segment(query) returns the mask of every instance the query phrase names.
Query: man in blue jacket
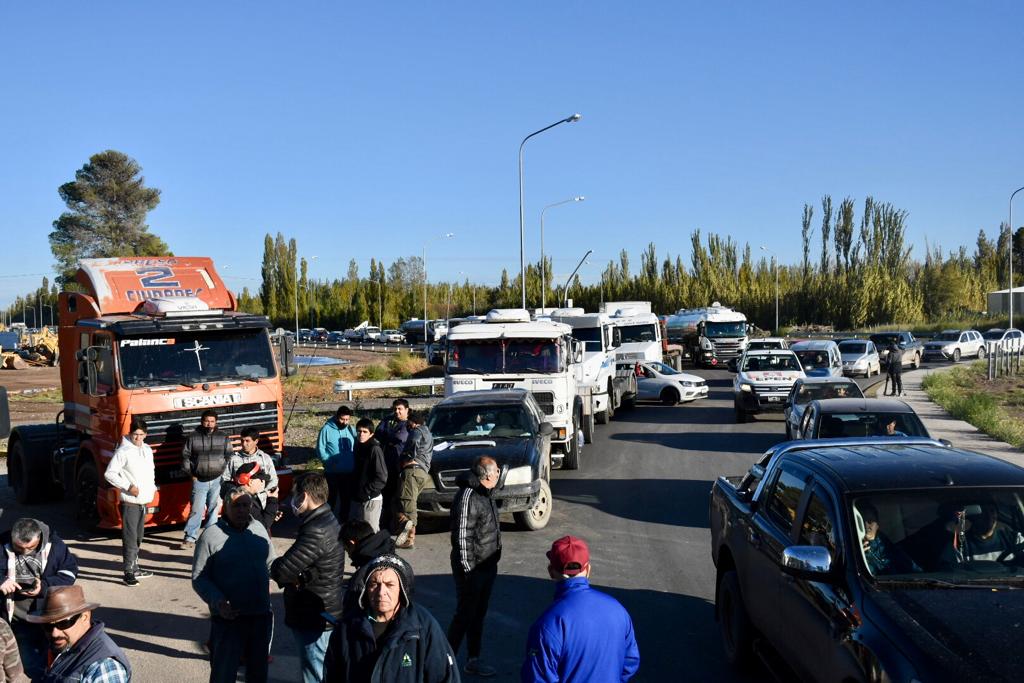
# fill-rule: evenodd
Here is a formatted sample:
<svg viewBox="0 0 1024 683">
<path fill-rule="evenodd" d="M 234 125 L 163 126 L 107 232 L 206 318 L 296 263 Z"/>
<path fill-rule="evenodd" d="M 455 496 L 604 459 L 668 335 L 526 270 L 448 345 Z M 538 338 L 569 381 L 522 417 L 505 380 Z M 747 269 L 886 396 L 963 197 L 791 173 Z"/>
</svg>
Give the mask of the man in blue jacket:
<svg viewBox="0 0 1024 683">
<path fill-rule="evenodd" d="M 333 417 L 328 419 L 320 431 L 317 443 L 317 455 L 323 464 L 329 490 L 327 504 L 341 523 L 348 519 L 351 496 L 350 492 L 353 486 L 352 477 L 355 468 L 354 447 L 356 440 L 356 429 L 350 424 L 352 412 L 347 406 L 340 406 Z"/>
<path fill-rule="evenodd" d="M 558 582 L 554 602 L 532 626 L 528 638 L 526 658 L 521 669 L 521 681 L 528 682 L 590 683 L 621 682 L 629 680 L 639 669 L 639 653 L 630 616 L 622 605 L 610 596 L 591 588 L 589 581 L 591 569 L 588 547 L 582 539 L 566 536 L 555 541 L 547 555 L 549 576 Z"/>
</svg>

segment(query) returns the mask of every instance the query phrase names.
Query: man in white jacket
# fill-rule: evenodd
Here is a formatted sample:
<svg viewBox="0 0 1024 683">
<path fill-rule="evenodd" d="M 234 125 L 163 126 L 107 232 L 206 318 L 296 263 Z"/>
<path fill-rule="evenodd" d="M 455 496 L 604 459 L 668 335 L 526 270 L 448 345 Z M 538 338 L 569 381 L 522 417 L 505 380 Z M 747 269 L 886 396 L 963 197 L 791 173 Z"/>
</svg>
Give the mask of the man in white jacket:
<svg viewBox="0 0 1024 683">
<path fill-rule="evenodd" d="M 153 451 L 145 441 L 147 430 L 146 423 L 138 418 L 131 422 L 129 433 L 117 448 L 105 471 L 105 480 L 120 491 L 122 526 L 124 577 L 124 585 L 133 586 L 138 585 L 138 578 L 152 577 L 152 572 L 141 569 L 138 564 L 138 556 L 144 533 L 144 527 L 147 505 L 153 501 L 156 491 Z"/>
</svg>

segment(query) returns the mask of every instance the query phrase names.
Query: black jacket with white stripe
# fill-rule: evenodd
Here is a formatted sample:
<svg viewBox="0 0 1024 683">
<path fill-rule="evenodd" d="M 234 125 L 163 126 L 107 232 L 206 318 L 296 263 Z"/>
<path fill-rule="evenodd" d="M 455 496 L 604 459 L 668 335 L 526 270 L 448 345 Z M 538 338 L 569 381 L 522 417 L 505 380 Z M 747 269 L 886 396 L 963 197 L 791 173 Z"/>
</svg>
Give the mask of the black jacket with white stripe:
<svg viewBox="0 0 1024 683">
<path fill-rule="evenodd" d="M 451 517 L 452 565 L 467 573 L 484 564 L 497 563 L 500 558 L 501 544 L 499 518 L 497 508 L 489 490 L 480 484 L 479 480 L 471 471 L 458 476 L 456 484 L 460 487 L 451 508 Z"/>
</svg>

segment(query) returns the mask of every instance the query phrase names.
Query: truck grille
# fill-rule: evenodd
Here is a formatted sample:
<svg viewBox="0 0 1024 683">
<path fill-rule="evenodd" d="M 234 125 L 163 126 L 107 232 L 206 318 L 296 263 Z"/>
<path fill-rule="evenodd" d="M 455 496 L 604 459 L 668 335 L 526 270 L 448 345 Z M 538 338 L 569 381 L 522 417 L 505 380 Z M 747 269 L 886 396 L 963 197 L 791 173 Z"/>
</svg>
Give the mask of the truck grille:
<svg viewBox="0 0 1024 683">
<path fill-rule="evenodd" d="M 713 344 L 715 349 L 716 355 L 721 358 L 726 358 L 737 357 L 742 354 L 741 342 L 739 341 L 727 340 L 729 341 L 714 341 Z"/>
<path fill-rule="evenodd" d="M 459 469 L 455 470 L 448 470 L 440 472 L 439 475 L 440 482 L 443 489 L 452 489 L 457 488 L 456 478 L 460 475 L 469 472 L 469 469 Z"/>
<path fill-rule="evenodd" d="M 554 402 L 554 396 L 553 392 L 532 392 L 535 399 L 543 411 L 545 415 L 553 415 L 555 411 Z"/>
</svg>

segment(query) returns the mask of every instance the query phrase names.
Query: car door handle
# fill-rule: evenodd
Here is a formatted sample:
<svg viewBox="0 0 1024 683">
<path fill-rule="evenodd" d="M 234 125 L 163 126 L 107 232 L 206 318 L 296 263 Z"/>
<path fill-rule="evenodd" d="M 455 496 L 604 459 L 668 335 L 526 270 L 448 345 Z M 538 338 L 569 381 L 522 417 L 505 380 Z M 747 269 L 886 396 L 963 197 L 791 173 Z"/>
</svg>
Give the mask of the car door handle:
<svg viewBox="0 0 1024 683">
<path fill-rule="evenodd" d="M 751 545 L 755 547 L 760 547 L 761 543 L 761 535 L 757 531 L 753 529 L 748 529 L 748 539 Z"/>
</svg>

